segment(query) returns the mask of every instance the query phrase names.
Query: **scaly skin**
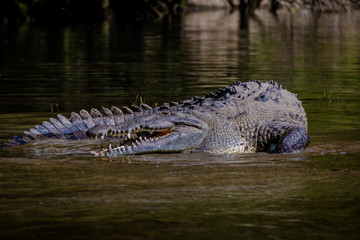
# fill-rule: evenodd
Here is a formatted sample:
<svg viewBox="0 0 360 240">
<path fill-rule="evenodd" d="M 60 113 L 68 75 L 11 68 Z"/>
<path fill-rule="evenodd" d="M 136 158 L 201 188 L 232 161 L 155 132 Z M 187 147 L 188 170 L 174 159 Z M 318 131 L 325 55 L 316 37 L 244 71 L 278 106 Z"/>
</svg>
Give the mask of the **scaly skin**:
<svg viewBox="0 0 360 240">
<path fill-rule="evenodd" d="M 121 111 L 117 106 L 110 109 L 104 108 L 100 112 L 93 108 L 90 113 L 81 109 L 80 114 L 72 113 L 69 119 L 59 114 L 57 119 L 53 119 L 25 132 L 24 138 L 16 137 L 7 145 L 20 145 L 33 140 L 46 137 L 75 139 L 92 138 L 113 138 L 121 145 L 108 147 L 97 152 L 93 151 L 92 155 L 111 156 L 163 152 L 200 151 L 215 153 L 250 153 L 260 151 L 286 153 L 304 150 L 310 142 L 307 130 L 307 121 L 306 114 L 295 94 L 281 88 L 273 81 L 261 83 L 257 80 L 245 83 L 237 82 L 215 93 L 208 94 L 203 98 L 196 97 L 177 103 L 173 102 L 164 104 L 160 107 L 152 108 L 145 104 L 139 106 L 123 107 Z"/>
</svg>

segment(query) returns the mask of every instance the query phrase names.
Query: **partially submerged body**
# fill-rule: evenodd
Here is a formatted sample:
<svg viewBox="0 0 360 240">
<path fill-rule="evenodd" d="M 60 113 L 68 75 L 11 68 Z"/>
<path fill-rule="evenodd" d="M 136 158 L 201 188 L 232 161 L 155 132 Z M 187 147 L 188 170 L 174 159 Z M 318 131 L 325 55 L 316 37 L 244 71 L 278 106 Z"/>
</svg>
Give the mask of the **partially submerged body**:
<svg viewBox="0 0 360 240">
<path fill-rule="evenodd" d="M 86 110 L 81 110 L 79 114 L 73 112 L 69 119 L 59 114 L 57 119 L 53 118 L 25 132 L 25 136 L 9 141 L 8 145 L 21 145 L 34 140 L 44 138 L 59 138 L 73 140 L 88 138 L 113 138 L 117 145 L 108 147 L 97 152 L 93 151 L 93 155 L 115 156 L 127 154 L 139 154 L 161 152 L 201 151 L 216 153 L 246 153 L 262 151 L 269 152 L 288 153 L 305 149 L 309 143 L 306 114 L 296 95 L 280 87 L 273 81 L 262 83 L 258 81 L 243 82 L 237 82 L 215 93 L 208 94 L 203 98 L 196 97 L 179 102 L 164 103 L 161 107 L 152 108 L 145 104 L 139 106 L 123 107 L 121 111 L 117 106 L 110 109 L 104 108 L 100 111 L 93 108 L 89 114 Z"/>
</svg>

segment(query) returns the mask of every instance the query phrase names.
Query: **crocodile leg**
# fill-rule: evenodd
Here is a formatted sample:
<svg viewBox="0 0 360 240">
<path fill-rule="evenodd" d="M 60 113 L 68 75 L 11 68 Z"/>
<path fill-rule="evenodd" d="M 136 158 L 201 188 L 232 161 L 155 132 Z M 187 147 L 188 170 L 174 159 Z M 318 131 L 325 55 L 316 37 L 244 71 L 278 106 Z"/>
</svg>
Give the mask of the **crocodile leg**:
<svg viewBox="0 0 360 240">
<path fill-rule="evenodd" d="M 258 144 L 257 151 L 266 151 L 272 153 L 289 153 L 304 150 L 308 146 L 310 142 L 310 138 L 307 130 L 303 128 L 290 123 L 282 122 L 271 122 L 263 125 L 259 127 L 258 136 Z"/>
</svg>

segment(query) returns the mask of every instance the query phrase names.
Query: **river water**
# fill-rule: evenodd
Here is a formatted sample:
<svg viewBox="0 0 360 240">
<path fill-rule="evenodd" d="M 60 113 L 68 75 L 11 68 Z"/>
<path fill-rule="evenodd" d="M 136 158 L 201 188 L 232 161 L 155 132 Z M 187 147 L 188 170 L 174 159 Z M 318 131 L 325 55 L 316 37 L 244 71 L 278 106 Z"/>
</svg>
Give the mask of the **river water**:
<svg viewBox="0 0 360 240">
<path fill-rule="evenodd" d="M 15 148 L 0 149 L 0 239 L 337 239 L 360 239 L 360 12 L 334 13 L 315 16 L 306 11 L 280 12 L 277 17 L 265 11 L 258 11 L 255 17 L 250 18 L 247 27 L 240 21 L 238 12 L 211 11 L 186 13 L 181 19 L 153 22 L 120 22 L 109 20 L 93 25 L 80 24 L 55 26 L 30 23 L 0 26 L 0 143 L 59 113 L 66 115 L 84 108 L 130 104 L 141 101 L 151 104 L 182 100 L 196 95 L 200 96 L 236 81 L 261 80 L 275 80 L 285 88 L 298 94 L 308 115 L 311 145 L 305 152 L 294 154 L 270 154 L 220 155 L 201 153 L 157 154 L 111 158 L 96 158 L 89 155 L 95 144 L 86 142 L 38 142 Z"/>
</svg>

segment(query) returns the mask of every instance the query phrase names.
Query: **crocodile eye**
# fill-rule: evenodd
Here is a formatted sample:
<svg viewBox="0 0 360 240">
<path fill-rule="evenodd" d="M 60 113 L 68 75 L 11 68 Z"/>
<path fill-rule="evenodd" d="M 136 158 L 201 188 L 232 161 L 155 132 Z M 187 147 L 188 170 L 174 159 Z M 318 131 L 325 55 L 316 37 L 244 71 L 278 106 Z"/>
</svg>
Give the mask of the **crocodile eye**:
<svg viewBox="0 0 360 240">
<path fill-rule="evenodd" d="M 169 116 L 170 114 L 170 112 L 169 111 L 165 111 L 161 113 L 160 116 L 164 117 L 165 116 Z"/>
</svg>

